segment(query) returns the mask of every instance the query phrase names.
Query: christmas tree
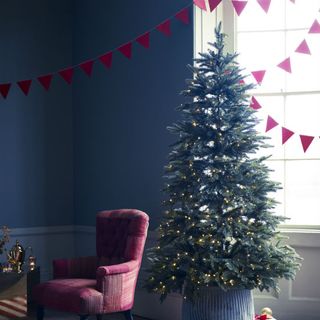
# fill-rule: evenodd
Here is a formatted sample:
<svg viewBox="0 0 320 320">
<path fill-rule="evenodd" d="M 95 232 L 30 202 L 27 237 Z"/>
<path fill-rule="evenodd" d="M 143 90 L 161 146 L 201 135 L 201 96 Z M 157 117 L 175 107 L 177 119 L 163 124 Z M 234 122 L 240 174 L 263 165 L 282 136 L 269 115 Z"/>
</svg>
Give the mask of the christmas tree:
<svg viewBox="0 0 320 320">
<path fill-rule="evenodd" d="M 255 128 L 258 122 L 253 109 L 249 107 L 249 91 L 254 85 L 244 83 L 243 71 L 236 61 L 237 54 L 224 53 L 224 36 L 220 24 L 215 31 L 216 41 L 211 46 L 207 53 L 200 54 L 200 58 L 195 59 L 195 65 L 190 67 L 193 73 L 193 79 L 187 81 L 187 88 L 182 94 L 191 99 L 177 108 L 182 114 L 182 120 L 169 127 L 169 130 L 178 136 L 169 155 L 169 162 L 165 169 L 166 184 L 164 190 L 167 195 L 165 203 L 166 208 L 160 225 L 157 246 L 149 251 L 150 273 L 146 286 L 150 291 L 160 293 L 162 301 L 169 292 L 181 292 L 186 299 L 193 300 L 202 286 L 218 286 L 223 289 L 239 288 L 267 290 L 272 289 L 279 290 L 278 283 L 279 278 L 293 279 L 300 265 L 300 258 L 292 248 L 285 244 L 276 228 L 286 218 L 273 214 L 276 202 L 272 197 L 272 193 L 279 189 L 279 184 L 270 180 L 269 175 L 270 170 L 265 163 L 266 157 L 256 156 L 257 151 L 261 148 L 269 147 L 266 142 L 267 138 L 259 134 Z"/>
</svg>

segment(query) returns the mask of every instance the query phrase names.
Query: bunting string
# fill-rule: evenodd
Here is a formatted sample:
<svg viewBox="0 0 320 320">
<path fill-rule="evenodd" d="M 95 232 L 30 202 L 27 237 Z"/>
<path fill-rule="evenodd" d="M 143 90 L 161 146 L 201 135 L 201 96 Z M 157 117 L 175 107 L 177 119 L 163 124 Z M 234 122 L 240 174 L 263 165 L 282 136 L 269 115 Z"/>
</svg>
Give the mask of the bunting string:
<svg viewBox="0 0 320 320">
<path fill-rule="evenodd" d="M 184 24 L 188 25 L 190 21 L 189 16 L 189 9 L 193 3 L 195 5 L 207 12 L 206 4 L 206 0 L 192 0 L 194 2 L 180 10 L 175 14 L 169 17 L 159 24 L 135 38 L 97 57 L 89 59 L 78 64 L 70 66 L 66 68 L 46 74 L 31 78 L 12 82 L 0 83 L 0 94 L 2 98 L 6 99 L 13 85 L 17 85 L 25 96 L 29 94 L 31 86 L 35 80 L 47 91 L 50 89 L 51 83 L 54 76 L 59 75 L 68 85 L 72 84 L 74 73 L 77 68 L 81 69 L 89 78 L 92 74 L 94 64 L 98 61 L 104 65 L 107 70 L 112 67 L 112 59 L 114 52 L 118 51 L 125 57 L 128 59 L 132 59 L 132 51 L 133 43 L 136 42 L 145 48 L 150 48 L 150 33 L 155 30 L 168 37 L 171 36 L 171 22 L 173 18 L 177 19 Z M 232 0 L 234 8 L 238 15 L 242 12 L 248 1 Z M 223 0 L 207 0 L 210 12 L 214 11 Z M 256 0 L 257 2 L 266 13 L 268 12 L 271 0 Z M 286 60 L 279 64 L 279 67 L 281 67 L 287 71 L 291 71 L 290 60 Z M 307 44 L 305 41 L 299 48 L 300 51 L 307 51 Z M 320 25 L 318 23 L 313 26 L 313 30 L 320 33 Z"/>
<path fill-rule="evenodd" d="M 147 49 L 150 48 L 150 38 L 151 32 L 155 31 L 160 33 L 167 37 L 172 36 L 171 24 L 172 20 L 179 20 L 182 24 L 187 25 L 190 23 L 190 7 L 194 5 L 205 11 L 213 12 L 223 0 L 193 0 L 193 2 L 180 10 L 157 25 L 131 40 L 126 42 L 115 48 L 98 56 L 60 70 L 31 78 L 12 82 L 0 83 L 0 95 L 6 100 L 13 85 L 17 86 L 25 96 L 28 96 L 33 83 L 37 81 L 42 86 L 45 91 L 49 91 L 53 77 L 58 75 L 68 86 L 72 84 L 75 70 L 80 69 L 89 77 L 91 77 L 94 65 L 97 62 L 101 63 L 106 69 L 112 68 L 112 63 L 113 55 L 118 52 L 128 59 L 132 58 L 133 45 L 136 43 Z M 286 127 L 281 126 L 281 130 L 282 144 L 285 144 L 293 135 L 297 134 L 300 138 L 301 144 L 304 152 L 306 152 L 314 140 L 318 136 L 312 136 L 298 133 Z M 292 75 L 292 66 L 292 53 L 274 66 Z M 312 55 L 306 36 L 297 45 L 293 53 Z M 236 13 L 239 17 L 245 9 L 249 1 L 243 0 L 230 0 Z M 265 76 L 268 70 L 263 69 L 251 71 L 251 75 L 258 85 L 262 85 Z M 272 116 L 268 115 L 266 122 L 266 133 L 279 126 L 279 124 Z M 320 22 L 315 18 L 308 30 L 308 34 L 320 34 Z M 250 0 L 257 3 L 267 15 L 271 4 L 271 0 Z M 262 109 L 262 105 L 254 95 L 251 99 L 250 107 L 256 110 Z M 288 0 L 294 5 L 296 0 Z"/>
<path fill-rule="evenodd" d="M 284 126 L 279 126 L 279 122 L 272 117 L 268 114 L 267 114 L 266 118 L 265 132 L 268 132 L 277 127 L 281 127 L 281 135 L 282 145 L 283 145 L 294 135 L 295 135 L 299 136 L 300 140 L 304 153 L 307 151 L 311 144 L 317 136 L 309 135 L 298 133 Z M 250 107 L 256 110 L 257 110 L 262 108 L 261 104 L 257 101 L 256 97 L 252 96 Z"/>
<path fill-rule="evenodd" d="M 171 23 L 174 19 L 179 21 L 183 24 L 186 25 L 190 24 L 190 10 L 191 4 L 185 7 L 152 28 L 146 31 L 142 34 L 131 40 L 97 57 L 89 59 L 78 64 L 72 65 L 66 68 L 46 74 L 23 80 L 20 80 L 12 82 L 0 83 L 0 94 L 4 100 L 7 98 L 13 85 L 17 85 L 26 97 L 29 93 L 32 85 L 36 80 L 47 92 L 50 88 L 51 84 L 53 78 L 58 75 L 69 85 L 72 84 L 75 70 L 78 69 L 82 70 L 88 77 L 91 77 L 94 65 L 97 62 L 101 63 L 107 70 L 112 67 L 112 59 L 115 52 L 121 53 L 125 58 L 130 59 L 132 58 L 132 52 L 133 44 L 136 42 L 143 47 L 147 49 L 150 47 L 150 36 L 151 32 L 156 31 L 167 37 L 172 36 L 171 27 Z"/>
</svg>

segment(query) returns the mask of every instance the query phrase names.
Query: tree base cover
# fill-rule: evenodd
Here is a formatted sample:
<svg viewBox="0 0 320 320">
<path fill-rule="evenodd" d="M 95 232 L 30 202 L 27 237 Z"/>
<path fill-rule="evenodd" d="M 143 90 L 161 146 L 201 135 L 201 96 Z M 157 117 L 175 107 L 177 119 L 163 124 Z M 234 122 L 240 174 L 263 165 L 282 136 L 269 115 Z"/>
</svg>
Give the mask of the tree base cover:
<svg viewBox="0 0 320 320">
<path fill-rule="evenodd" d="M 252 294 L 251 290 L 243 289 L 235 289 L 224 291 L 218 287 L 205 287 L 200 289 L 199 295 L 194 302 L 184 300 L 182 308 L 182 315 L 181 319 L 186 320 L 203 320 L 207 319 L 214 320 L 254 320 L 254 307 Z"/>
</svg>

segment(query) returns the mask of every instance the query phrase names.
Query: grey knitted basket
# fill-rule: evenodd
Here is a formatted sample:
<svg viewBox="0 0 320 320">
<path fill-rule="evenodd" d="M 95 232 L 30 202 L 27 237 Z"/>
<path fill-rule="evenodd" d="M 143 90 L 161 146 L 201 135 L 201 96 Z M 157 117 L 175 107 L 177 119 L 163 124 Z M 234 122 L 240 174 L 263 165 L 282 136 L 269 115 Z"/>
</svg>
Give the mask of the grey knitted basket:
<svg viewBox="0 0 320 320">
<path fill-rule="evenodd" d="M 182 310 L 182 316 L 181 320 L 254 320 L 254 309 L 253 298 L 251 290 L 243 289 L 233 289 L 225 291 L 217 287 L 209 287 L 207 288 L 201 288 L 199 297 L 195 301 L 194 303 L 186 300 L 183 301 Z"/>
</svg>

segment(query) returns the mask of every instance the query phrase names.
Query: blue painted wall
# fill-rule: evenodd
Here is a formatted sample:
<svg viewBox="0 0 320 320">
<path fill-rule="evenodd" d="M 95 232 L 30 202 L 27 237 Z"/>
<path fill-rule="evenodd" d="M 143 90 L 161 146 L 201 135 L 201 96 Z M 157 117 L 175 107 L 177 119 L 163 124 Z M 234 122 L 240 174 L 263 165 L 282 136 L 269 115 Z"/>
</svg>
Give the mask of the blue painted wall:
<svg viewBox="0 0 320 320">
<path fill-rule="evenodd" d="M 161 203 L 163 196 L 161 191 L 163 184 L 162 174 L 169 150 L 169 144 L 175 139 L 165 130 L 179 115 L 174 109 L 183 101 L 179 93 L 185 86 L 185 78 L 190 78 L 191 74 L 185 65 L 192 63 L 193 45 L 193 30 L 192 23 L 187 27 L 175 19 L 172 23 L 172 36 L 168 38 L 156 31 L 151 32 L 151 49 L 145 49 L 138 44 L 134 44 L 132 61 L 127 59 L 119 53 L 115 53 L 112 68 L 106 71 L 103 66 L 96 64 L 91 81 L 82 74 L 76 75 L 73 93 L 74 125 L 75 211 L 75 225 L 94 225 L 97 210 L 129 207 L 144 210 L 151 216 L 151 228 L 157 227 L 162 210 Z M 151 0 L 119 1 L 97 0 L 93 1 L 77 0 L 74 4 L 73 58 L 76 63 L 111 50 L 152 28 L 192 2 L 188 0 L 162 1 Z"/>
<path fill-rule="evenodd" d="M 6 101 L 0 96 L 0 225 L 6 224 L 12 228 L 19 227 L 49 226 L 54 225 L 67 225 L 73 223 L 73 154 L 72 107 L 72 90 L 57 77 L 53 80 L 51 89 L 47 94 L 37 82 L 33 83 L 28 97 L 25 97 L 18 87 L 14 84 Z M 72 2 L 63 0 L 46 1 L 40 0 L 22 1 L 18 0 L 0 1 L 0 82 L 12 82 L 38 76 L 44 73 L 54 71 L 72 63 Z"/>
<path fill-rule="evenodd" d="M 106 70 L 101 64 L 96 63 L 91 79 L 78 69 L 74 76 L 74 83 L 70 88 L 58 75 L 54 78 L 50 91 L 46 93 L 36 80 L 32 85 L 29 96 L 25 97 L 15 84 L 6 101 L 0 97 L 0 225 L 7 224 L 12 228 L 77 224 L 82 225 L 94 225 L 96 212 L 105 209 L 132 207 L 144 210 L 151 215 L 151 227 L 157 226 L 162 210 L 163 167 L 166 163 L 170 143 L 175 140 L 165 129 L 180 115 L 173 109 L 183 101 L 178 93 L 184 88 L 185 78 L 192 76 L 185 66 L 192 62 L 193 40 L 192 22 L 188 27 L 176 20 L 172 20 L 172 36 L 168 38 L 157 31 L 151 31 L 151 49 L 146 49 L 134 43 L 132 60 L 128 60 L 118 52 L 114 53 L 112 69 Z M 12 0 L 0 2 L 0 82 L 12 82 L 38 76 L 91 58 L 113 49 L 152 28 L 190 3 L 186 0 L 165 1 L 147 0 L 126 1 L 86 0 L 34 0 L 28 1 Z"/>
</svg>

